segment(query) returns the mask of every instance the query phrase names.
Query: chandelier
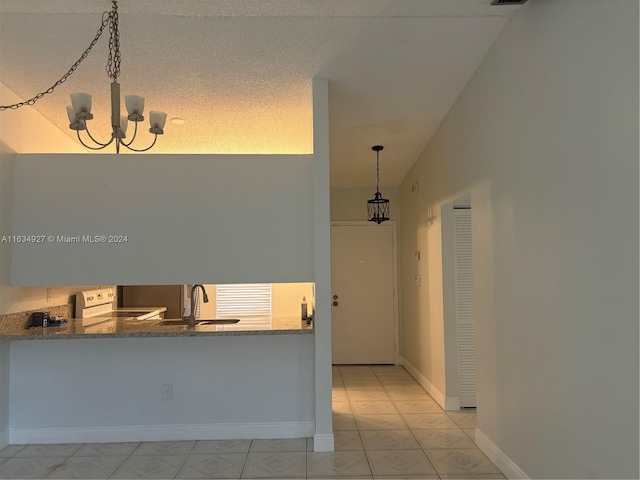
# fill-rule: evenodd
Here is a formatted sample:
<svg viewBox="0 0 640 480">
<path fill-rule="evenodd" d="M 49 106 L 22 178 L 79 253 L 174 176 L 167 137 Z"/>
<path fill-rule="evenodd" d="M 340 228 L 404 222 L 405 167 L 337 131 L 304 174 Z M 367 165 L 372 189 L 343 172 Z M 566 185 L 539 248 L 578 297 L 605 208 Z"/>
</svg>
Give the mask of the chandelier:
<svg viewBox="0 0 640 480">
<path fill-rule="evenodd" d="M 367 203 L 368 220 L 380 224 L 385 221 L 389 220 L 389 200 L 382 197 L 382 195 L 379 190 L 379 153 L 384 147 L 380 145 L 372 146 L 372 150 L 376 151 L 376 192 L 373 199 L 368 200 Z"/>
<path fill-rule="evenodd" d="M 91 150 L 101 150 L 114 143 L 117 154 L 121 146 L 135 152 L 143 152 L 149 150 L 156 144 L 158 134 L 162 136 L 167 114 L 163 112 L 155 111 L 149 111 L 150 128 L 149 132 L 155 135 L 150 146 L 140 149 L 131 147 L 136 138 L 139 122 L 143 121 L 144 98 L 136 95 L 125 96 L 125 103 L 128 116 L 120 116 L 121 103 L 120 94 L 120 85 L 117 80 L 120 74 L 120 64 L 121 58 L 117 0 L 112 0 L 112 10 L 103 12 L 101 24 L 94 39 L 80 57 L 73 65 L 66 74 L 47 90 L 24 102 L 0 107 L 0 111 L 19 108 L 25 105 L 32 105 L 45 95 L 51 93 L 71 75 L 88 55 L 106 28 L 109 27 L 110 36 L 109 43 L 109 53 L 106 68 L 108 76 L 112 81 L 111 86 L 111 124 L 112 130 L 111 139 L 104 143 L 95 139 L 88 129 L 87 121 L 94 118 L 91 112 L 92 102 L 92 96 L 86 93 L 71 93 L 71 100 L 72 106 L 67 106 L 67 114 L 70 122 L 69 129 L 76 131 L 78 139 L 82 145 Z M 134 130 L 130 141 L 125 141 L 128 121 L 134 122 Z M 79 133 L 86 130 L 86 135 L 93 145 L 86 144 Z"/>
</svg>

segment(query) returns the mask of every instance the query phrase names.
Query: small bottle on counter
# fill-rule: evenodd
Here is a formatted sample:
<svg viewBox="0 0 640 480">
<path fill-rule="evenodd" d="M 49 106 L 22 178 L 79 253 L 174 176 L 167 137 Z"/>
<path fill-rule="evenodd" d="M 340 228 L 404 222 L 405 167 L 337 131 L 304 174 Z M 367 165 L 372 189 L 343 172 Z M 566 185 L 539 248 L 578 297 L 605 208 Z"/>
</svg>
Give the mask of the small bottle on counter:
<svg viewBox="0 0 640 480">
<path fill-rule="evenodd" d="M 307 316 L 306 321 L 307 325 L 310 326 L 315 318 L 315 294 L 313 294 L 311 298 L 311 314 Z"/>
<path fill-rule="evenodd" d="M 308 317 L 308 311 L 306 298 L 307 297 L 303 296 L 301 307 L 301 318 L 304 322 Z"/>
</svg>

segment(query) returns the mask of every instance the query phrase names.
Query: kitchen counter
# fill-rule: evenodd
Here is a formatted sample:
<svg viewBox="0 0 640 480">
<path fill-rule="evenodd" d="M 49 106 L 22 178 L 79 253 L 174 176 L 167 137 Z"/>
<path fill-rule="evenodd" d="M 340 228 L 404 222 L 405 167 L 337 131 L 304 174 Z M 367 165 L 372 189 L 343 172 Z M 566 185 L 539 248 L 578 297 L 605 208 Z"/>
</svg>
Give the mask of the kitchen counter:
<svg viewBox="0 0 640 480">
<path fill-rule="evenodd" d="M 156 325 L 162 320 L 140 320 L 133 318 L 113 317 L 101 317 L 98 322 L 96 318 L 71 318 L 66 325 L 52 327 L 23 329 L 0 334 L 0 340 L 74 339 L 89 338 L 129 338 L 152 337 L 188 337 L 221 336 L 272 335 L 314 334 L 313 326 L 303 325 L 299 317 L 272 317 L 269 326 L 262 327 L 248 326 L 243 328 L 242 321 L 236 324 L 226 325 L 198 325 L 191 327 L 184 325 Z"/>
</svg>

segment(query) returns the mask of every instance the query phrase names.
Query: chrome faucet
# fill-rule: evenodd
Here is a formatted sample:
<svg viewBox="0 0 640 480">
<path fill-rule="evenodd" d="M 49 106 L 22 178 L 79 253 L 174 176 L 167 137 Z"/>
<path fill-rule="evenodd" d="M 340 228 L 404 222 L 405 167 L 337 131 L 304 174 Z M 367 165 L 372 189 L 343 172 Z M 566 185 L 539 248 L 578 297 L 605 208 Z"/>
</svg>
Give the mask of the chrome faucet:
<svg viewBox="0 0 640 480">
<path fill-rule="evenodd" d="M 202 284 L 194 284 L 192 287 L 190 296 L 191 302 L 191 308 L 190 315 L 186 317 L 183 317 L 183 320 L 187 321 L 190 327 L 194 327 L 196 322 L 195 314 L 196 314 L 197 305 L 196 294 L 197 288 L 201 288 L 203 295 L 203 302 L 208 304 L 208 297 L 205 288 Z"/>
</svg>

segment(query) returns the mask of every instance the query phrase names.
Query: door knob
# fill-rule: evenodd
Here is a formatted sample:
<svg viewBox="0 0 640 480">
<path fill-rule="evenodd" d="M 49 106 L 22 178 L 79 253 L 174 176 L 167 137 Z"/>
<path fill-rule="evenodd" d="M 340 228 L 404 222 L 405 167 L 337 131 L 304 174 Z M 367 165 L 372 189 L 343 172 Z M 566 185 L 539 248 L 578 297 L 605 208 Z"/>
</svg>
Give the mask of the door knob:
<svg viewBox="0 0 640 480">
<path fill-rule="evenodd" d="M 333 298 L 335 300 L 339 299 L 338 298 L 338 295 L 335 295 L 334 293 Z"/>
<path fill-rule="evenodd" d="M 336 301 L 334 301 L 332 302 L 333 306 L 337 306 L 340 304 Z"/>
</svg>

